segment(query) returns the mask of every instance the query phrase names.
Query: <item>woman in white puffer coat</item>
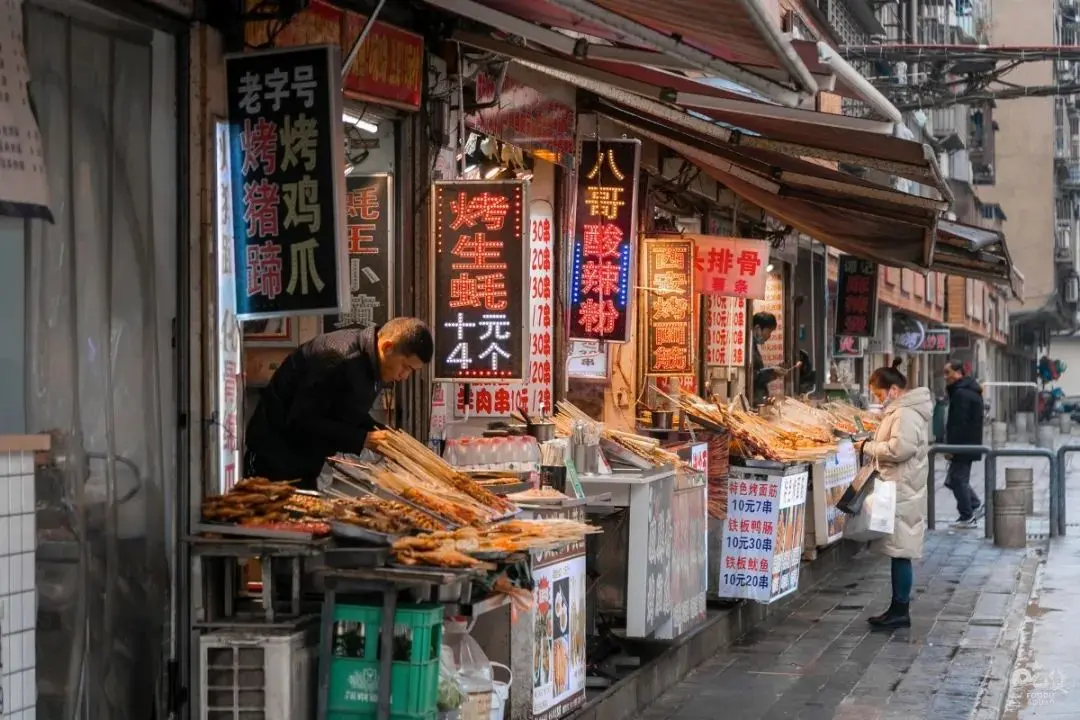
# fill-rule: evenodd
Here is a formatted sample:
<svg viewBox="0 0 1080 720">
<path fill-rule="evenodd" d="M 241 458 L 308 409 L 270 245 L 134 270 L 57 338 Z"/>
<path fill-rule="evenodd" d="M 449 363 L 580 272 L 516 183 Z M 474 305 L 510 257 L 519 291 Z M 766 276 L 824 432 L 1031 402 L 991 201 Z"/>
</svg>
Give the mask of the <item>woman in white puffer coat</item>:
<svg viewBox="0 0 1080 720">
<path fill-rule="evenodd" d="M 898 358 L 891 367 L 878 368 L 870 377 L 869 388 L 875 400 L 885 407 L 883 418 L 874 438 L 864 443 L 862 450 L 863 462 L 877 463 L 881 481 L 896 483 L 896 505 L 894 531 L 891 535 L 874 541 L 872 549 L 892 558 L 892 603 L 885 613 L 868 619 L 874 629 L 888 630 L 910 626 L 909 606 L 914 578 L 912 560 L 922 557 L 927 511 L 927 456 L 929 445 L 929 425 L 933 409 L 933 397 L 928 388 L 907 389 L 907 379 L 898 369 L 901 362 Z"/>
</svg>

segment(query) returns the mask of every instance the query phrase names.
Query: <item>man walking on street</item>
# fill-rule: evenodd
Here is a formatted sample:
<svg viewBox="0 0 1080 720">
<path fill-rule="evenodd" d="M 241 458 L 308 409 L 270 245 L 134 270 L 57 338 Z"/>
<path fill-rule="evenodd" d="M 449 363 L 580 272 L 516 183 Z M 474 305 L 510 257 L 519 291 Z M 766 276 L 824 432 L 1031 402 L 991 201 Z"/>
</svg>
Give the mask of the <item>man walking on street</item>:
<svg viewBox="0 0 1080 720">
<path fill-rule="evenodd" d="M 981 387 L 974 378 L 967 375 L 964 365 L 958 361 L 949 361 L 944 372 L 949 398 L 948 412 L 946 424 L 946 442 L 951 445 L 982 445 L 983 439 L 984 406 Z M 980 457 L 977 453 L 968 454 L 954 453 L 951 457 L 945 484 L 953 493 L 956 499 L 959 517 L 954 527 L 961 528 L 973 526 L 986 510 L 969 483 L 972 463 Z"/>
</svg>

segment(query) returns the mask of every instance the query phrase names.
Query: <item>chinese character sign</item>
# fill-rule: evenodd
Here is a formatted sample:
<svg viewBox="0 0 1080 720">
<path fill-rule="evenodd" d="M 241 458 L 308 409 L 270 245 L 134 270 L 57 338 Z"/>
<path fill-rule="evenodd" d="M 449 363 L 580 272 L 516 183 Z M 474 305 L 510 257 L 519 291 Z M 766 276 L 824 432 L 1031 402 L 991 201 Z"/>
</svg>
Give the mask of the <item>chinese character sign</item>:
<svg viewBox="0 0 1080 720">
<path fill-rule="evenodd" d="M 553 300 L 552 291 L 555 238 L 554 216 L 551 203 L 545 200 L 531 201 L 528 219 L 529 239 L 528 294 L 528 347 L 524 352 L 527 362 L 525 379 L 520 382 L 492 384 L 473 384 L 470 405 L 466 409 L 464 388 L 460 386 L 455 411 L 461 416 L 468 410 L 469 415 L 475 417 L 507 417 L 511 411 L 525 407 L 529 414 L 537 416 L 549 415 L 554 411 L 552 391 L 553 335 Z"/>
<path fill-rule="evenodd" d="M 877 312 L 877 289 L 878 269 L 875 263 L 847 255 L 839 258 L 839 272 L 837 290 L 835 334 L 853 337 L 874 337 Z"/>
<path fill-rule="evenodd" d="M 646 331 L 646 347 L 647 351 L 646 374 L 673 375 L 693 373 L 694 318 L 692 275 L 694 244 L 692 240 L 671 240 L 645 239 L 643 246 L 643 262 L 641 284 L 645 291 L 642 313 L 642 322 Z"/>
<path fill-rule="evenodd" d="M 246 319 L 293 314 L 330 314 L 348 306 L 343 212 L 344 166 L 340 98 L 340 62 L 337 48 L 323 46 L 251 53 L 227 57 L 227 72 L 238 315 Z"/>
<path fill-rule="evenodd" d="M 435 378 L 445 380 L 522 380 L 525 354 L 525 272 L 524 251 L 526 247 L 525 186 L 521 181 L 450 181 L 435 183 L 433 210 L 435 250 L 433 261 L 434 292 Z"/>
<path fill-rule="evenodd" d="M 724 522 L 718 595 L 723 598 L 742 598 L 764 603 L 773 602 L 797 589 L 803 542 L 806 501 L 809 474 L 803 466 L 789 469 L 786 474 L 732 467 L 728 478 L 728 517 Z"/>
<path fill-rule="evenodd" d="M 846 358 L 859 358 L 863 357 L 864 353 L 863 339 L 859 337 L 835 335 L 833 339 L 833 347 L 832 356 Z"/>
<path fill-rule="evenodd" d="M 760 353 L 765 367 L 774 367 L 786 365 L 785 345 L 782 339 L 786 336 L 784 283 L 783 276 L 780 272 L 773 272 L 768 275 L 766 282 L 765 299 L 753 302 L 753 313 L 764 312 L 770 313 L 777 319 L 777 326 L 770 341 L 759 346 Z M 777 380 L 770 384 L 770 394 L 775 396 L 783 393 L 783 380 Z M 753 342 L 751 338 L 747 338 L 747 343 Z"/>
<path fill-rule="evenodd" d="M 940 329 L 930 329 L 926 330 L 925 336 L 918 352 L 928 354 L 949 354 L 951 351 L 951 331 L 947 328 Z"/>
<path fill-rule="evenodd" d="M 705 299 L 706 344 L 705 351 L 706 365 L 717 367 L 741 367 L 745 364 L 747 335 L 746 330 L 746 301 L 741 298 L 713 295 L 707 295 Z"/>
<path fill-rule="evenodd" d="M 630 334 L 629 317 L 633 292 L 631 270 L 636 243 L 636 194 L 641 142 L 635 140 L 588 140 L 581 145 L 577 193 L 577 203 L 570 285 L 569 338 L 627 343 Z"/>
<path fill-rule="evenodd" d="M 769 245 L 768 241 L 736 238 L 698 235 L 694 236 L 695 248 L 694 270 L 695 274 L 695 287 L 701 294 L 730 296 L 744 298 L 761 299 L 765 297 L 769 258 Z"/>
<path fill-rule="evenodd" d="M 218 471 L 215 488 L 218 493 L 227 492 L 242 477 L 238 418 L 240 414 L 239 403 L 241 365 L 241 345 L 238 319 L 236 313 L 236 276 L 233 251 L 233 234 L 229 139 L 229 124 L 220 121 L 216 127 L 216 145 L 215 160 L 217 193 L 216 198 L 217 320 L 216 324 L 217 348 L 216 416 Z"/>
<path fill-rule="evenodd" d="M 345 209 L 348 256 L 348 284 L 350 303 L 345 312 L 338 316 L 329 316 L 324 319 L 324 331 L 328 332 L 352 325 L 370 326 L 384 324 L 390 317 L 390 300 L 392 296 L 391 239 L 393 232 L 392 177 L 388 174 L 347 176 Z"/>
</svg>

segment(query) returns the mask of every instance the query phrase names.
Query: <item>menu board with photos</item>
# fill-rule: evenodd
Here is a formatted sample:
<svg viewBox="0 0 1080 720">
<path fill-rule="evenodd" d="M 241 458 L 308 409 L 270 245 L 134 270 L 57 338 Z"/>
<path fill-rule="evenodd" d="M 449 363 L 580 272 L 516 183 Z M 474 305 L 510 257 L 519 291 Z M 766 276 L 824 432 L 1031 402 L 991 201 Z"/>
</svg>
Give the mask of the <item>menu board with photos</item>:
<svg viewBox="0 0 1080 720">
<path fill-rule="evenodd" d="M 743 367 L 746 359 L 746 301 L 742 298 L 713 295 L 706 295 L 705 300 L 706 328 L 706 338 L 705 359 L 706 365 L 716 367 Z"/>
<path fill-rule="evenodd" d="M 261 51 L 228 56 L 226 61 L 237 290 L 237 313 L 243 319 L 309 314 L 332 314 L 349 305 L 344 214 L 344 164 L 339 50 L 333 46 L 314 46 L 295 49 Z"/>
<path fill-rule="evenodd" d="M 622 343 L 628 342 L 631 334 L 630 317 L 633 292 L 632 268 L 636 245 L 637 219 L 636 191 L 640 157 L 640 140 L 586 140 L 581 144 L 577 194 L 577 202 L 570 282 L 569 338 Z"/>
<path fill-rule="evenodd" d="M 29 88 L 30 77 L 23 39 L 23 0 L 0 0 L 0 18 L 4 18 L 4 32 L 0 39 L 0 215 L 54 221 L 49 206 L 50 198 L 42 139 L 31 102 Z"/>
<path fill-rule="evenodd" d="M 433 230 L 435 249 L 433 258 L 435 359 L 433 375 L 438 380 L 505 381 L 522 380 L 527 347 L 525 250 L 527 246 L 525 208 L 525 184 L 521 181 L 462 181 L 436 181 L 433 193 Z"/>
<path fill-rule="evenodd" d="M 839 258 L 839 273 L 837 287 L 835 334 L 851 337 L 871 337 L 875 336 L 878 299 L 878 267 L 876 263 L 848 255 Z"/>
<path fill-rule="evenodd" d="M 577 541 L 555 550 L 533 553 L 533 632 L 532 719 L 537 720 L 557 720 L 583 705 L 585 700 L 586 653 L 586 569 L 585 542 Z"/>
<path fill-rule="evenodd" d="M 328 332 L 355 325 L 366 327 L 384 325 L 390 317 L 390 304 L 393 293 L 392 253 L 393 221 L 393 184 L 391 175 L 385 174 L 353 175 L 346 178 L 346 225 L 348 249 L 349 306 L 343 314 L 324 317 L 323 330 Z"/>
<path fill-rule="evenodd" d="M 667 376 L 694 373 L 694 318 L 692 277 L 694 244 L 691 240 L 650 238 L 643 241 L 641 283 L 644 293 L 642 320 L 646 333 L 646 373 Z"/>
<path fill-rule="evenodd" d="M 718 597 L 734 599 L 738 598 L 770 603 L 794 591 L 797 587 L 803 546 L 806 502 L 809 473 L 804 464 L 777 471 L 732 466 L 729 472 L 728 487 L 728 516 L 724 523 Z"/>
</svg>

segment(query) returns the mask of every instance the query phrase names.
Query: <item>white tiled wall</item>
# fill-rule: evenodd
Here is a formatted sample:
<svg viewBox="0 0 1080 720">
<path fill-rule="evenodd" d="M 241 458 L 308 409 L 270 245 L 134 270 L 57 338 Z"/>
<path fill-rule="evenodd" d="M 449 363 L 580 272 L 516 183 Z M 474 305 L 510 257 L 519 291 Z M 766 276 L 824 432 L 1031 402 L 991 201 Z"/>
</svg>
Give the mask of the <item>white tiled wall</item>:
<svg viewBox="0 0 1080 720">
<path fill-rule="evenodd" d="M 32 453 L 0 453 L 0 689 L 0 719 L 5 720 L 34 720 L 37 693 L 35 672 L 36 660 L 35 631 L 36 619 L 35 566 L 36 535 L 35 530 L 34 462 Z"/>
</svg>

